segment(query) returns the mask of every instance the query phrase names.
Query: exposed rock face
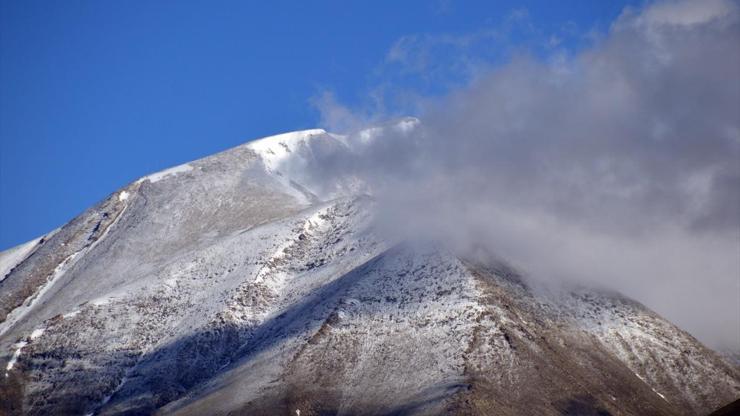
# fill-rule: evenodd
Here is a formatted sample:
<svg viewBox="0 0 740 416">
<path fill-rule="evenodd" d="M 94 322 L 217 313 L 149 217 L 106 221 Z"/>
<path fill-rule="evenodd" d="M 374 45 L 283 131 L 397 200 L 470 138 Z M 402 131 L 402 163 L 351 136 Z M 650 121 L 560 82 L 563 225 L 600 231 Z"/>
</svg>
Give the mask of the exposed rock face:
<svg viewBox="0 0 740 416">
<path fill-rule="evenodd" d="M 266 139 L 141 179 L 121 190 L 39 242 L 13 254 L 13 264 L 0 284 L 0 327 L 0 413 L 13 414 L 293 414 L 503 414 L 686 415 L 705 414 L 740 397 L 740 372 L 698 341 L 639 304 L 618 295 L 583 289 L 553 293 L 532 289 L 516 273 L 497 261 L 466 258 L 439 246 L 386 241 L 373 228 L 373 199 L 356 193 L 358 188 L 347 178 L 318 187 L 309 173 L 319 154 L 354 151 L 344 138 L 314 129 Z"/>
</svg>

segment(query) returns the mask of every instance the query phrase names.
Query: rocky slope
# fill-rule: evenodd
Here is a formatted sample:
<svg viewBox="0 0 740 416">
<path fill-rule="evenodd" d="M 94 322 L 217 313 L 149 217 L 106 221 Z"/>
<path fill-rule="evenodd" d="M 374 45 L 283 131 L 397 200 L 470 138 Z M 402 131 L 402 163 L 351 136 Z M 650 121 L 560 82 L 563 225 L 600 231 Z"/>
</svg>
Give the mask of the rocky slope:
<svg viewBox="0 0 740 416">
<path fill-rule="evenodd" d="M 472 257 L 452 252 L 440 245 L 387 241 L 374 228 L 374 201 L 353 178 L 341 177 L 328 182 L 311 174 L 324 156 L 358 151 L 363 141 L 313 130 L 271 137 L 140 179 L 117 192 L 54 232 L 0 256 L 0 364 L 5 370 L 0 379 L 0 414 L 293 414 L 539 414 L 686 415 L 705 414 L 740 397 L 740 371 L 686 333 L 639 304 L 619 295 L 580 288 L 552 292 L 531 287 L 514 271 L 485 253 Z M 409 129 L 417 122 L 411 119 L 379 128 Z M 372 141 L 373 129 L 359 136 Z"/>
</svg>

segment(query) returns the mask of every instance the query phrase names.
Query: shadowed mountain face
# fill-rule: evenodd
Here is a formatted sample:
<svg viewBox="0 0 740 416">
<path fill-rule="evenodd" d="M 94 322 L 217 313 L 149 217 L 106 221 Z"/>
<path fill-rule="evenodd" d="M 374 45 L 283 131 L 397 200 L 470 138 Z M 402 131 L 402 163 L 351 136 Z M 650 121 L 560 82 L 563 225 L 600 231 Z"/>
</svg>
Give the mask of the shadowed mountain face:
<svg viewBox="0 0 740 416">
<path fill-rule="evenodd" d="M 740 371 L 684 332 L 636 302 L 615 294 L 581 288 L 559 291 L 532 289 L 518 274 L 490 255 L 464 256 L 440 245 L 391 241 L 376 230 L 374 203 L 351 178 L 338 178 L 330 183 L 316 183 L 311 172 L 324 156 L 358 151 L 345 137 L 314 130 L 271 137 L 143 178 L 117 192 L 63 227 L 27 245 L 0 254 L 0 365 L 0 414 L 200 415 L 207 414 L 382 414 L 703 415 L 740 397 Z M 404 129 L 416 122 L 404 119 Z"/>
</svg>

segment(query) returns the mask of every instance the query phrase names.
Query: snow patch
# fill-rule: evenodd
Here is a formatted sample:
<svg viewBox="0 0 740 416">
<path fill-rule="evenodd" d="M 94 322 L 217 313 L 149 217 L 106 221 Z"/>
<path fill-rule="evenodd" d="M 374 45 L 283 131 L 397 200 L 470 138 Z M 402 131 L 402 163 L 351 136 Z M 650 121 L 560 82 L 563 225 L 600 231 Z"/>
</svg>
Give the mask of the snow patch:
<svg viewBox="0 0 740 416">
<path fill-rule="evenodd" d="M 645 379 L 635 372 L 633 372 L 637 377 L 647 385 L 650 387 L 653 392 L 664 400 L 667 401 L 666 397 L 662 394 L 660 393 L 654 388 L 649 384 L 647 382 Z"/>
<path fill-rule="evenodd" d="M 22 305 L 15 309 L 9 314 L 4 322 L 0 324 L 0 336 L 10 329 L 13 325 L 26 315 L 30 311 L 32 310 L 38 300 L 42 298 L 47 291 L 57 282 L 80 252 L 79 251 L 72 254 L 65 259 L 58 265 L 56 267 L 50 276 L 37 292 L 37 293 L 26 299 Z"/>
<path fill-rule="evenodd" d="M 313 129 L 282 134 L 261 139 L 247 143 L 246 147 L 254 151 L 260 158 L 267 172 L 274 175 L 287 189 L 289 193 L 295 196 L 297 200 L 307 204 L 312 203 L 313 190 L 306 189 L 301 177 L 301 173 L 309 162 L 309 157 L 300 149 L 312 149 L 308 144 L 313 137 L 330 136 L 322 129 Z"/>
<path fill-rule="evenodd" d="M 36 328 L 31 334 L 29 338 L 32 340 L 34 340 L 42 336 L 45 331 L 46 328 Z"/>
<path fill-rule="evenodd" d="M 186 163 L 186 164 L 179 165 L 144 177 L 136 181 L 136 183 L 141 183 L 147 180 L 152 183 L 155 183 L 167 177 L 175 175 L 193 170 L 192 166 Z"/>
<path fill-rule="evenodd" d="M 98 307 L 106 305 L 110 303 L 113 298 L 112 296 L 107 296 L 109 297 L 102 297 L 94 299 L 88 303 L 94 306 Z"/>
<path fill-rule="evenodd" d="M 294 240 L 287 240 L 278 246 L 278 248 L 269 256 L 264 265 L 260 268 L 254 281 L 256 283 L 261 283 L 265 282 L 265 277 L 272 272 L 275 263 L 281 259 L 285 257 L 285 252 L 288 248 L 294 244 Z M 278 286 L 277 282 L 273 282 L 275 287 L 270 288 L 274 290 L 278 289 L 279 284 Z"/>
<path fill-rule="evenodd" d="M 6 276 L 10 273 L 10 271 L 23 261 L 33 250 L 39 243 L 43 237 L 38 238 L 2 252 L 0 252 L 0 281 L 4 280 Z"/>
<path fill-rule="evenodd" d="M 319 231 L 323 231 L 326 227 L 328 225 L 328 221 L 325 219 L 327 210 L 326 208 L 315 213 L 305 221 L 303 231 L 309 233 L 314 230 Z"/>
<path fill-rule="evenodd" d="M 5 321 L 0 324 L 0 336 L 1 336 L 32 310 L 38 300 L 42 298 L 59 279 L 71 266 L 76 258 L 92 250 L 102 241 L 106 238 L 112 228 L 114 228 L 125 212 L 129 205 L 125 205 L 113 222 L 106 228 L 98 239 L 90 245 L 70 255 L 57 265 L 47 280 L 35 294 L 26 299 L 22 305 L 10 312 L 7 316 Z"/>
<path fill-rule="evenodd" d="M 15 350 L 9 361 L 6 366 L 6 372 L 5 376 L 8 377 L 8 371 L 12 370 L 20 356 L 24 347 L 28 345 L 29 341 L 32 341 L 40 337 L 44 333 L 46 328 L 36 328 L 31 334 L 28 338 L 28 340 L 19 341 L 12 346 L 16 349 Z"/>
<path fill-rule="evenodd" d="M 28 343 L 27 341 L 21 341 L 13 345 L 15 349 L 16 348 L 11 358 L 6 367 L 6 377 L 8 376 L 8 372 L 13 368 L 21 354 L 22 350 Z"/>
<path fill-rule="evenodd" d="M 129 197 L 130 196 L 129 192 L 125 191 L 123 191 L 119 193 L 118 198 L 119 201 L 126 201 Z"/>
<path fill-rule="evenodd" d="M 313 129 L 287 133 L 268 137 L 253 141 L 246 145 L 260 156 L 268 171 L 273 172 L 277 170 L 281 165 L 287 162 L 290 157 L 301 145 L 305 143 L 305 140 L 313 136 L 326 134 L 326 131 L 322 129 Z"/>
<path fill-rule="evenodd" d="M 67 319 L 72 318 L 76 316 L 82 312 L 79 310 L 75 310 L 73 311 L 62 315 L 63 319 Z"/>
</svg>

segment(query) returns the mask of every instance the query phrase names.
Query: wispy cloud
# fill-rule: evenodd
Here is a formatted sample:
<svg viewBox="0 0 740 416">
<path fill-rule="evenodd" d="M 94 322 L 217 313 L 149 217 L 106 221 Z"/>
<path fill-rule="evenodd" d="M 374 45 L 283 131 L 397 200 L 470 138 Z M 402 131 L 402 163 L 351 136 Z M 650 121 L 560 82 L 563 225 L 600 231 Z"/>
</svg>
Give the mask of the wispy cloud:
<svg viewBox="0 0 740 416">
<path fill-rule="evenodd" d="M 464 33 L 410 34 L 397 39 L 389 49 L 383 62 L 377 70 L 386 79 L 396 77 L 408 79 L 412 77 L 428 85 L 437 84 L 446 87 L 460 86 L 473 79 L 492 64 L 502 62 L 512 54 L 516 44 L 510 40 L 518 37 L 518 43 L 526 43 L 539 46 L 548 46 L 549 38 L 538 30 L 532 23 L 527 9 L 515 9 L 503 16 L 499 20 L 472 32 Z"/>
<path fill-rule="evenodd" d="M 513 55 L 492 65 L 485 63 L 464 87 L 454 88 L 442 98 L 414 98 L 424 123 L 411 134 L 396 138 L 391 131 L 352 161 L 322 161 L 328 176 L 350 171 L 371 185 L 396 229 L 427 230 L 461 246 L 482 243 L 528 272 L 533 279 L 552 281 L 577 280 L 614 288 L 639 299 L 713 345 L 740 348 L 740 72 L 740 13 L 735 2 L 716 0 L 706 2 L 666 1 L 626 11 L 591 46 L 581 51 L 553 53 L 547 56 Z M 412 37 L 394 45 L 387 60 L 401 63 L 411 71 L 434 73 L 436 54 L 424 52 L 430 48 L 448 46 L 459 51 L 463 64 L 477 67 L 475 49 L 469 46 L 497 36 L 494 32 L 483 32 L 460 37 Z M 345 117 L 354 125 L 384 116 L 345 108 L 329 100 L 321 107 L 331 127 Z"/>
</svg>

